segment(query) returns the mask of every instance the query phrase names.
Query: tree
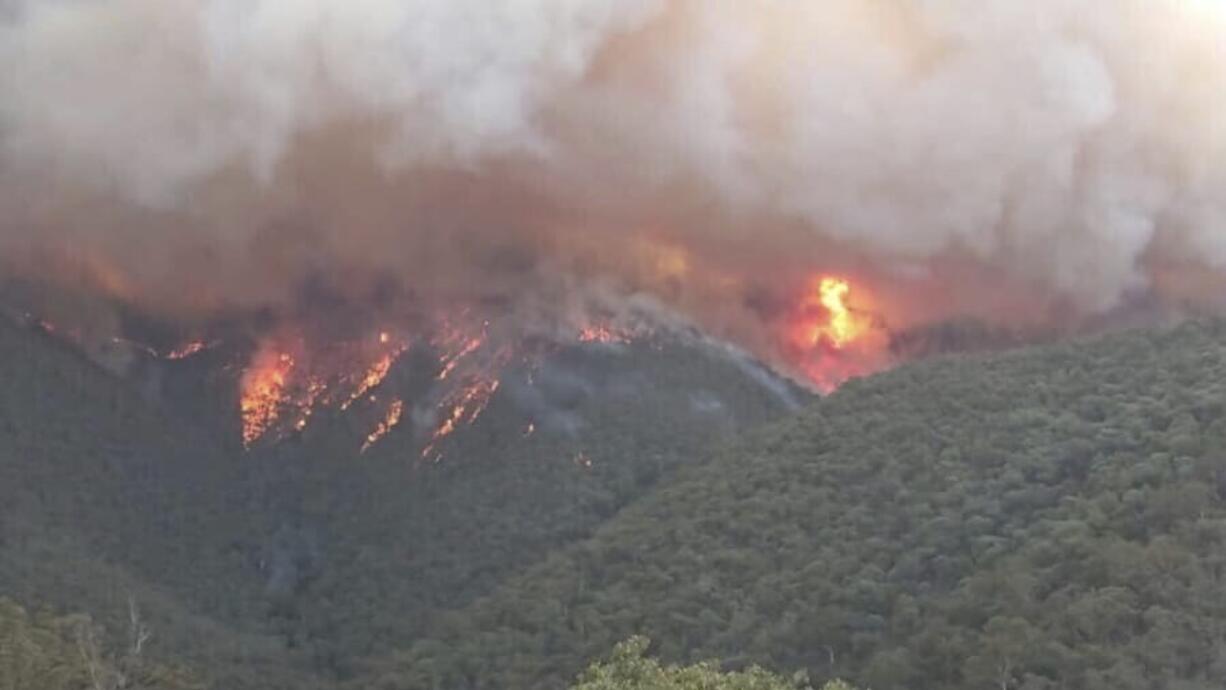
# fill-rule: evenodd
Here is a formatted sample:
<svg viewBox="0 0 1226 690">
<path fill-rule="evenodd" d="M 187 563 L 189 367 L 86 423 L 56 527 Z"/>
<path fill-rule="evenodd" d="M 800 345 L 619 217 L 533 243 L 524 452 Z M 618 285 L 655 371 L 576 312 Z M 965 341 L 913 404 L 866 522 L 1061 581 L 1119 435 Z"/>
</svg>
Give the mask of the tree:
<svg viewBox="0 0 1226 690">
<path fill-rule="evenodd" d="M 112 653 L 105 642 L 103 630 L 87 616 L 79 615 L 60 617 L 32 616 L 14 602 L 0 599 L 0 690 L 192 690 L 199 690 L 205 686 L 181 670 L 152 662 L 145 657 L 145 646 L 152 635 L 143 622 L 134 601 L 129 602 L 130 637 L 121 654 Z"/>
<path fill-rule="evenodd" d="M 745 671 L 721 672 L 715 662 L 704 662 L 688 666 L 662 665 L 656 660 L 644 656 L 651 642 L 646 637 L 636 636 L 616 646 L 609 660 L 591 665 L 582 675 L 571 690 L 809 690 L 807 676 L 800 672 L 788 680 L 754 665 Z M 856 690 L 844 682 L 836 680 L 826 684 L 822 690 Z"/>
</svg>

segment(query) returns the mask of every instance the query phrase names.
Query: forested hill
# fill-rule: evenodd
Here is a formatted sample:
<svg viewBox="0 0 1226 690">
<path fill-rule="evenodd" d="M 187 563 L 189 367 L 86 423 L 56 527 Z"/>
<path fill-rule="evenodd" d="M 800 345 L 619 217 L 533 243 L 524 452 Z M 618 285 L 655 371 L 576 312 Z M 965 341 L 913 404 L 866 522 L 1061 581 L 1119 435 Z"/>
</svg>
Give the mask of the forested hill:
<svg viewBox="0 0 1226 690">
<path fill-rule="evenodd" d="M 0 668 L 11 671 L 49 665 L 57 671 L 35 684 L 24 684 L 0 673 L 0 688 L 47 690 L 70 687 L 81 659 L 74 639 L 66 647 L 74 658 L 46 661 L 36 650 L 63 646 L 33 643 L 9 598 L 36 612 L 83 613 L 101 625 L 103 646 L 121 643 L 129 633 L 129 598 L 154 634 L 144 652 L 148 656 L 210 666 L 210 676 L 230 684 L 238 667 L 242 677 L 271 668 L 284 683 L 267 687 L 304 687 L 300 660 L 292 660 L 283 643 L 260 623 L 266 597 L 263 576 L 248 565 L 239 547 L 263 539 L 276 526 L 268 512 L 258 510 L 245 458 L 233 457 L 204 430 L 150 402 L 139 390 L 100 368 L 63 341 L 0 318 L 0 531 Z"/>
<path fill-rule="evenodd" d="M 424 639 L 377 664 L 354 688 L 560 688 L 588 660 L 635 632 L 651 635 L 668 661 L 718 657 L 734 666 L 751 662 L 782 670 L 807 669 L 815 680 L 840 675 L 877 690 L 1044 689 L 1130 690 L 1221 689 L 1226 673 L 1226 324 L 1210 322 L 978 357 L 957 357 L 910 366 L 850 384 L 791 420 L 745 438 L 616 515 L 589 539 L 563 549 L 440 624 Z"/>
<path fill-rule="evenodd" d="M 461 608 L 563 546 L 589 537 L 598 526 L 707 453 L 702 450 L 744 429 L 787 414 L 805 397 L 742 356 L 690 339 L 621 345 L 589 344 L 558 350 L 532 372 L 510 371 L 480 420 L 453 433 L 438 464 L 420 461 L 420 429 L 406 423 L 362 455 L 358 428 L 342 415 L 315 420 L 306 434 L 244 451 L 236 435 L 226 436 L 226 415 L 237 415 L 237 402 L 215 408 L 191 377 L 224 383 L 226 370 L 202 359 L 148 363 L 138 378 L 115 375 L 52 334 L 0 318 L 0 567 L 0 603 L 8 599 L 11 616 L 0 622 L 0 668 L 29 629 L 59 634 L 64 613 L 91 615 L 112 647 L 124 644 L 132 599 L 154 636 L 143 652 L 153 660 L 182 664 L 213 687 L 240 690 L 328 688 L 358 672 L 364 659 L 412 644 L 433 629 L 435 619 Z M 377 393 L 409 396 L 424 375 L 411 369 L 393 371 Z M 19 648 L 72 649 L 60 644 L 35 645 L 25 642 Z M 34 668 L 59 661 L 28 658 Z"/>
<path fill-rule="evenodd" d="M 992 355 L 933 360 L 849 384 L 785 421 L 750 430 L 786 412 L 782 400 L 744 362 L 677 344 L 571 350 L 551 362 L 538 394 L 500 395 L 437 465 L 418 467 L 412 438 L 396 436 L 359 458 L 341 421 L 293 442 L 245 454 L 173 406 L 100 369 L 51 337 L 0 323 L 0 669 L 20 651 L 23 673 L 60 673 L 68 688 L 81 671 L 79 653 L 80 613 L 91 614 L 111 642 L 96 657 L 116 669 L 132 666 L 123 650 L 131 604 L 154 633 L 141 673 L 186 679 L 172 687 L 507 690 L 567 687 L 582 668 L 634 634 L 648 634 L 665 663 L 718 658 L 731 670 L 756 663 L 785 675 L 804 669 L 817 685 L 836 675 L 877 690 L 1219 690 L 1226 668 L 1226 323 L 1202 322 Z M 569 423 L 523 436 L 524 410 L 542 403 Z"/>
</svg>

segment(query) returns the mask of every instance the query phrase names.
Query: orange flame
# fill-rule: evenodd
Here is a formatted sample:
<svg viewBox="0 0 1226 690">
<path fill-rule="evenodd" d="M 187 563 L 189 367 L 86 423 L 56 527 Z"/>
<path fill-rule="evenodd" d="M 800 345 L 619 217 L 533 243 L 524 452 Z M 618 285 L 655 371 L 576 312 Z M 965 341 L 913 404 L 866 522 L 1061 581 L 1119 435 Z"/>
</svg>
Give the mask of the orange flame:
<svg viewBox="0 0 1226 690">
<path fill-rule="evenodd" d="M 384 382 L 397 360 L 409 347 L 407 342 L 397 340 L 386 331 L 377 334 L 378 348 L 372 352 L 369 340 L 334 343 L 318 351 L 309 351 L 300 337 L 265 340 L 245 371 L 240 382 L 240 409 L 243 420 L 243 442 L 249 447 L 257 440 L 268 435 L 280 435 L 287 431 L 304 431 L 320 407 L 334 407 L 344 411 L 367 395 L 374 402 L 371 391 Z M 289 352 L 304 355 L 297 358 Z"/>
<path fill-rule="evenodd" d="M 460 363 L 462 359 L 476 350 L 482 345 L 484 341 L 483 337 L 472 337 L 467 340 L 458 352 L 444 357 L 444 362 L 443 367 L 435 380 L 445 380 L 455 369 Z"/>
<path fill-rule="evenodd" d="M 295 401 L 295 406 L 299 411 L 299 416 L 294 425 L 294 429 L 300 432 L 304 430 L 315 410 L 315 404 L 329 388 L 323 380 L 312 377 L 308 383 L 306 389 L 301 398 Z"/>
<path fill-rule="evenodd" d="M 390 406 L 384 418 L 366 438 L 360 450 L 363 453 L 398 425 L 401 419 L 403 411 L 403 402 L 400 400 L 394 400 Z"/>
<path fill-rule="evenodd" d="M 852 306 L 853 284 L 848 280 L 838 276 L 825 275 L 814 278 L 786 326 L 785 347 L 788 357 L 814 386 L 828 393 L 850 377 L 868 372 L 880 366 L 880 339 L 874 329 L 871 315 Z"/>
<path fill-rule="evenodd" d="M 386 354 L 374 363 L 363 377 L 349 397 L 341 405 L 341 410 L 346 410 L 358 399 L 384 381 L 397 357 L 401 354 L 402 349 L 395 352 Z"/>
<path fill-rule="evenodd" d="M 421 457 L 425 458 L 433 454 L 439 443 L 457 429 L 460 424 L 472 424 L 480 416 L 501 384 L 498 379 L 480 378 L 463 388 L 444 402 L 444 407 L 448 407 L 449 411 L 432 435 L 430 440 L 422 451 Z"/>
<path fill-rule="evenodd" d="M 290 354 L 272 349 L 262 349 L 257 355 L 252 365 L 244 373 L 241 380 L 240 407 L 242 422 L 242 439 L 245 446 L 249 446 L 261 437 L 275 425 L 287 400 L 286 389 L 287 381 L 294 367 L 294 360 Z"/>
</svg>

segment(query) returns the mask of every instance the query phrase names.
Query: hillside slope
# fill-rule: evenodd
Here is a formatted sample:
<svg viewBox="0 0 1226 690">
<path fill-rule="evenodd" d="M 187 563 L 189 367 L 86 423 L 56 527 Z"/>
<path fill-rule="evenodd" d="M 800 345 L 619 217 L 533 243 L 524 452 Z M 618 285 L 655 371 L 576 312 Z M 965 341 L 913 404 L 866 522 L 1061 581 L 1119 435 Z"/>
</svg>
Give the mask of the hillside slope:
<svg viewBox="0 0 1226 690">
<path fill-rule="evenodd" d="M 277 597 L 276 625 L 294 644 L 310 651 L 321 671 L 343 677 L 355 672 L 355 660 L 401 647 L 429 633 L 439 616 L 463 607 L 564 546 L 589 537 L 596 528 L 660 484 L 666 484 L 679 468 L 706 457 L 706 450 L 721 439 L 789 413 L 787 402 L 723 354 L 682 344 L 641 344 L 613 347 L 594 345 L 558 352 L 533 372 L 530 386 L 525 372 L 506 371 L 503 388 L 478 421 L 441 446 L 444 458 L 437 463 L 420 460 L 412 427 L 398 430 L 364 456 L 330 440 L 348 438 L 321 428 L 316 436 L 272 450 L 266 458 L 282 495 L 292 490 L 295 517 L 284 535 L 299 556 L 295 584 Z"/>
<path fill-rule="evenodd" d="M 243 468 L 205 434 L 153 404 L 138 391 L 52 337 L 0 320 L 0 449 L 0 595 L 13 597 L 32 608 L 88 613 L 121 639 L 126 632 L 129 597 L 136 602 L 154 633 L 150 654 L 206 664 L 219 682 L 230 682 L 234 669 L 291 668 L 294 664 L 281 641 L 261 630 L 258 613 L 265 608 L 263 580 L 247 566 L 243 545 L 261 542 L 268 524 L 252 506 Z M 284 684 L 261 672 L 266 687 L 305 687 L 298 673 L 276 674 Z"/>
<path fill-rule="evenodd" d="M 747 438 L 620 513 L 590 539 L 560 552 L 446 621 L 426 639 L 376 665 L 357 688 L 560 688 L 586 660 L 635 632 L 651 635 L 673 661 L 712 657 L 782 669 L 807 668 L 815 679 L 842 675 L 879 690 L 953 690 L 978 688 L 1219 689 L 1226 667 L 1226 324 L 1211 322 L 979 357 L 950 357 L 851 383 L 795 418 Z"/>
<path fill-rule="evenodd" d="M 0 322 L 0 523 L 0 592 L 30 608 L 90 613 L 122 636 L 129 595 L 137 599 L 157 634 L 156 652 L 202 667 L 219 688 L 305 687 L 353 674 L 360 658 L 412 643 L 430 630 L 435 619 L 490 592 L 555 549 L 580 540 L 719 439 L 788 412 L 792 394 L 736 356 L 686 343 L 584 346 L 558 352 L 532 373 L 507 371 L 505 385 L 476 424 L 460 430 L 442 447 L 447 458 L 435 464 L 419 459 L 419 429 L 407 423 L 363 455 L 351 419 L 324 415 L 303 436 L 245 451 L 227 431 L 230 409 L 208 362 L 169 363 L 161 376 L 144 366 L 140 380 L 117 377 L 44 332 Z M 406 395 L 419 382 L 407 371 L 373 393 Z M 215 402 L 193 392 L 208 389 Z"/>
</svg>

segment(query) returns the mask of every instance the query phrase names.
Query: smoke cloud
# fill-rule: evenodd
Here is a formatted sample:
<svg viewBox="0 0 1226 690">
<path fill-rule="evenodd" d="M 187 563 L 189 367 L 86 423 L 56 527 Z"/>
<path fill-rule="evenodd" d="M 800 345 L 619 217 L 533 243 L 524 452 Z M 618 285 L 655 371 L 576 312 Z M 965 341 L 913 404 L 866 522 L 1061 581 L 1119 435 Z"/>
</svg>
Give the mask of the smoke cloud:
<svg viewBox="0 0 1226 690">
<path fill-rule="evenodd" d="M 496 301 L 525 323 L 548 328 L 575 313 L 657 304 L 764 357 L 778 357 L 768 323 L 811 274 L 829 271 L 853 277 L 865 306 L 895 328 L 963 314 L 1029 324 L 1097 317 L 1140 299 L 1217 308 L 1226 262 L 1226 9 L 1216 0 L 514 0 L 7 0 L 0 7 L 0 243 L 7 275 L 90 283 L 119 298 L 179 314 L 292 304 L 311 280 L 357 299 L 392 291 L 426 304 Z"/>
</svg>

